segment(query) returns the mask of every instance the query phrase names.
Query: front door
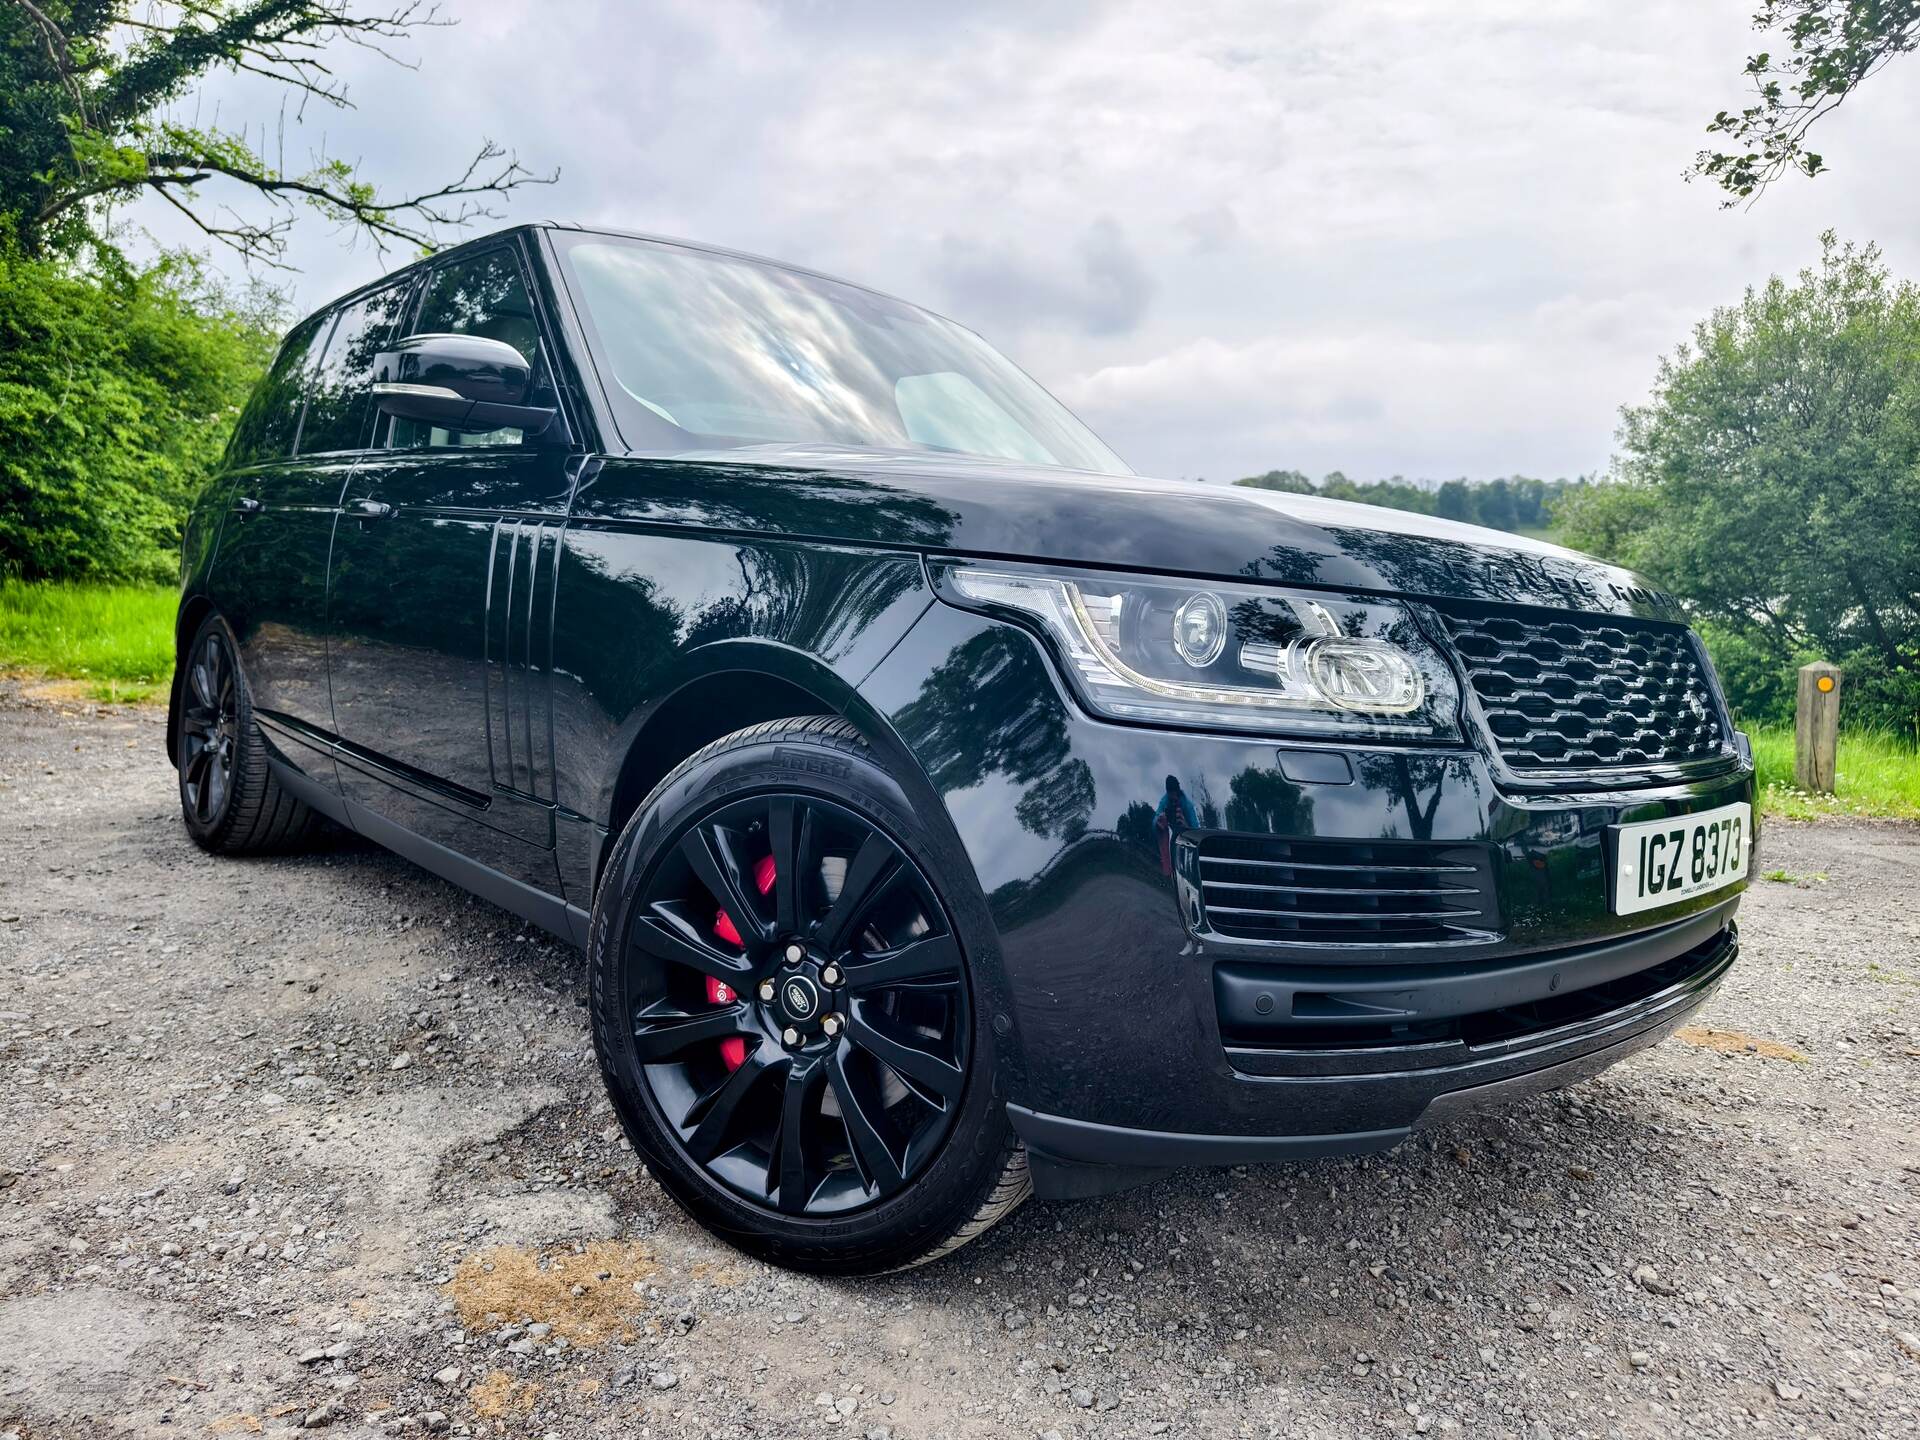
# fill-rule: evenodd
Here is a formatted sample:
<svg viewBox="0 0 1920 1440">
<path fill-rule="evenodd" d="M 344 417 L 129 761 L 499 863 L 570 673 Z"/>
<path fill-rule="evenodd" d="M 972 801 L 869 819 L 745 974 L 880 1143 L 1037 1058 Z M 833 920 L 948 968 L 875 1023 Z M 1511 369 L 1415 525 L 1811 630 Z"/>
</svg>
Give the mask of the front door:
<svg viewBox="0 0 1920 1440">
<path fill-rule="evenodd" d="M 383 416 L 375 435 L 384 444 L 364 458 L 349 487 L 334 545 L 329 604 L 334 636 L 331 671 L 342 789 L 350 800 L 514 879 L 554 894 L 559 888 L 553 849 L 553 774 L 548 669 L 557 557 L 577 462 L 560 421 L 539 438 L 511 430 L 469 434 Z M 534 404 L 553 404 L 541 336 L 518 250 L 508 243 L 455 257 L 427 274 L 409 333 L 468 333 L 500 339 L 519 348 L 536 370 Z"/>
</svg>

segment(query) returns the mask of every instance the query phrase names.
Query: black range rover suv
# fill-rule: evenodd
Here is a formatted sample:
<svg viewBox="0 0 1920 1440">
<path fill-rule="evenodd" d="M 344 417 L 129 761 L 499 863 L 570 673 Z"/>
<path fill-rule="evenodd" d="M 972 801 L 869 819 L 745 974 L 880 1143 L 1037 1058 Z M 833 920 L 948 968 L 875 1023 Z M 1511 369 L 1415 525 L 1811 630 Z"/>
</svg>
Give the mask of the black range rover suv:
<svg viewBox="0 0 1920 1440">
<path fill-rule="evenodd" d="M 284 849 L 327 816 L 586 949 L 595 1040 L 614 1107 L 654 1174 L 696 1217 L 749 1252 L 815 1271 L 877 1271 L 931 1259 L 981 1232 L 1026 1197 L 1097 1194 L 1165 1169 L 1387 1149 L 1425 1119 L 1585 1077 L 1665 1035 L 1705 999 L 1736 956 L 1734 913 L 1752 863 L 1754 772 L 1702 650 L 1670 600 L 1623 571 L 1525 539 L 1359 505 L 1139 477 L 1032 381 L 963 327 L 864 288 L 705 246 L 541 225 L 473 241 L 370 284 L 294 327 L 187 531 L 169 743 L 190 835 L 215 853 Z"/>
</svg>

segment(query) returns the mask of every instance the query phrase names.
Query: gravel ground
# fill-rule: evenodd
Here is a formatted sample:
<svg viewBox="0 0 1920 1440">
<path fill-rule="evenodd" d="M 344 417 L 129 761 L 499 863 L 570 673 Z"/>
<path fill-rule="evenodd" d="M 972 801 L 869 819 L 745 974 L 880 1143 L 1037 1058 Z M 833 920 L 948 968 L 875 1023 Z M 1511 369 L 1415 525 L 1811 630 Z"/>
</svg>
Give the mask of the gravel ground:
<svg viewBox="0 0 1920 1440">
<path fill-rule="evenodd" d="M 930 1269 L 878 1282 L 814 1282 L 747 1261 L 687 1222 L 634 1162 L 602 1097 L 587 1038 L 580 957 L 409 865 L 344 836 L 311 856 L 262 862 L 209 860 L 181 832 L 155 710 L 101 710 L 0 681 L 0 1428 L 22 1436 L 332 1434 L 1013 1436 L 1708 1435 L 1915 1436 L 1920 1417 L 1920 826 L 1772 825 L 1760 861 L 1801 878 L 1759 883 L 1746 908 L 1747 954 L 1696 1030 L 1571 1091 L 1429 1133 L 1387 1157 L 1190 1174 L 1102 1202 L 1029 1206 L 984 1240 Z"/>
</svg>

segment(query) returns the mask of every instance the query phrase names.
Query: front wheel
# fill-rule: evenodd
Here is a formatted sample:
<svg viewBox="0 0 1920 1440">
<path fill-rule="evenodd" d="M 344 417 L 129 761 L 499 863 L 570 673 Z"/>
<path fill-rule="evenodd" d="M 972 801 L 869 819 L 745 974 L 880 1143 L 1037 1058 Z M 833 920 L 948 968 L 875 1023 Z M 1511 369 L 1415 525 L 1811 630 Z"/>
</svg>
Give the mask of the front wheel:
<svg viewBox="0 0 1920 1440">
<path fill-rule="evenodd" d="M 595 1040 L 608 1090 L 630 1138 L 657 1178 L 696 1219 L 742 1249 L 776 1263 L 821 1273 L 868 1274 L 919 1264 L 959 1247 L 1011 1212 L 1030 1191 L 1026 1166 L 995 1085 L 992 1041 L 975 1000 L 966 947 L 928 858 L 938 847 L 852 727 L 836 719 L 815 718 L 756 725 L 705 747 L 662 781 L 617 840 L 596 903 L 589 949 Z"/>
</svg>

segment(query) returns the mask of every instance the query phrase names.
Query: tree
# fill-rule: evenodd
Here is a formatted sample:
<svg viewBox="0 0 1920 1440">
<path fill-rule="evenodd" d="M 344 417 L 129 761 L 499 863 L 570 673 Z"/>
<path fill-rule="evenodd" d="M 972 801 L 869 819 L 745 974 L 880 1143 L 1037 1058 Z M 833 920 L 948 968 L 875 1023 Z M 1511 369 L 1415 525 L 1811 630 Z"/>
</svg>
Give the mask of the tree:
<svg viewBox="0 0 1920 1440">
<path fill-rule="evenodd" d="M 281 318 L 272 292 L 232 293 L 216 284 L 193 262 L 176 258 L 103 278 L 77 275 L 52 260 L 26 260 L 0 245 L 0 574 L 38 579 L 176 581 L 182 517 L 222 449 L 238 409 L 271 356 Z"/>
<path fill-rule="evenodd" d="M 1473 521 L 1476 511 L 1475 499 L 1468 483 L 1465 479 L 1448 480 L 1440 489 L 1436 498 L 1436 513 L 1443 518 L 1459 521 Z"/>
<path fill-rule="evenodd" d="M 1769 50 L 1750 55 L 1744 72 L 1755 89 L 1754 103 L 1736 112 L 1719 111 L 1707 128 L 1709 133 L 1728 136 L 1734 148 L 1727 151 L 1701 150 L 1690 172 L 1714 182 L 1727 192 L 1725 206 L 1756 198 L 1765 187 L 1790 169 L 1811 177 L 1826 169 L 1823 155 L 1806 148 L 1810 129 L 1894 58 L 1920 47 L 1920 0 L 1764 0 L 1752 19 L 1755 30 L 1782 33 L 1787 48 L 1784 54 Z"/>
<path fill-rule="evenodd" d="M 509 152 L 487 139 L 459 177 L 435 188 L 389 195 L 363 180 L 350 162 L 318 152 L 303 169 L 282 169 L 245 130 L 178 119 L 168 108 L 212 70 L 244 72 L 280 83 L 298 103 L 347 107 L 350 99 L 326 59 L 335 42 L 361 46 L 395 59 L 392 48 L 422 28 L 448 24 L 423 0 L 397 0 L 387 8 L 368 9 L 347 0 L 0 0 L 0 229 L 24 255 L 67 254 L 104 244 L 105 218 L 115 205 L 153 194 L 187 217 L 203 234 L 253 260 L 279 262 L 297 206 L 307 206 L 376 246 L 436 249 L 440 233 L 495 214 L 492 203 L 523 185 L 556 179 L 532 174 Z M 251 218 L 218 200 L 223 195 L 251 198 L 262 210 Z"/>
<path fill-rule="evenodd" d="M 1791 283 L 1778 277 L 1711 315 L 1660 368 L 1651 402 L 1624 411 L 1613 483 L 1574 493 L 1559 512 L 1571 543 L 1633 564 L 1691 600 L 1696 612 L 1781 669 L 1808 651 L 1848 666 L 1851 713 L 1911 728 L 1920 709 L 1920 287 L 1893 281 L 1876 248 L 1840 244 L 1831 233 L 1823 237 L 1821 260 Z"/>
</svg>

